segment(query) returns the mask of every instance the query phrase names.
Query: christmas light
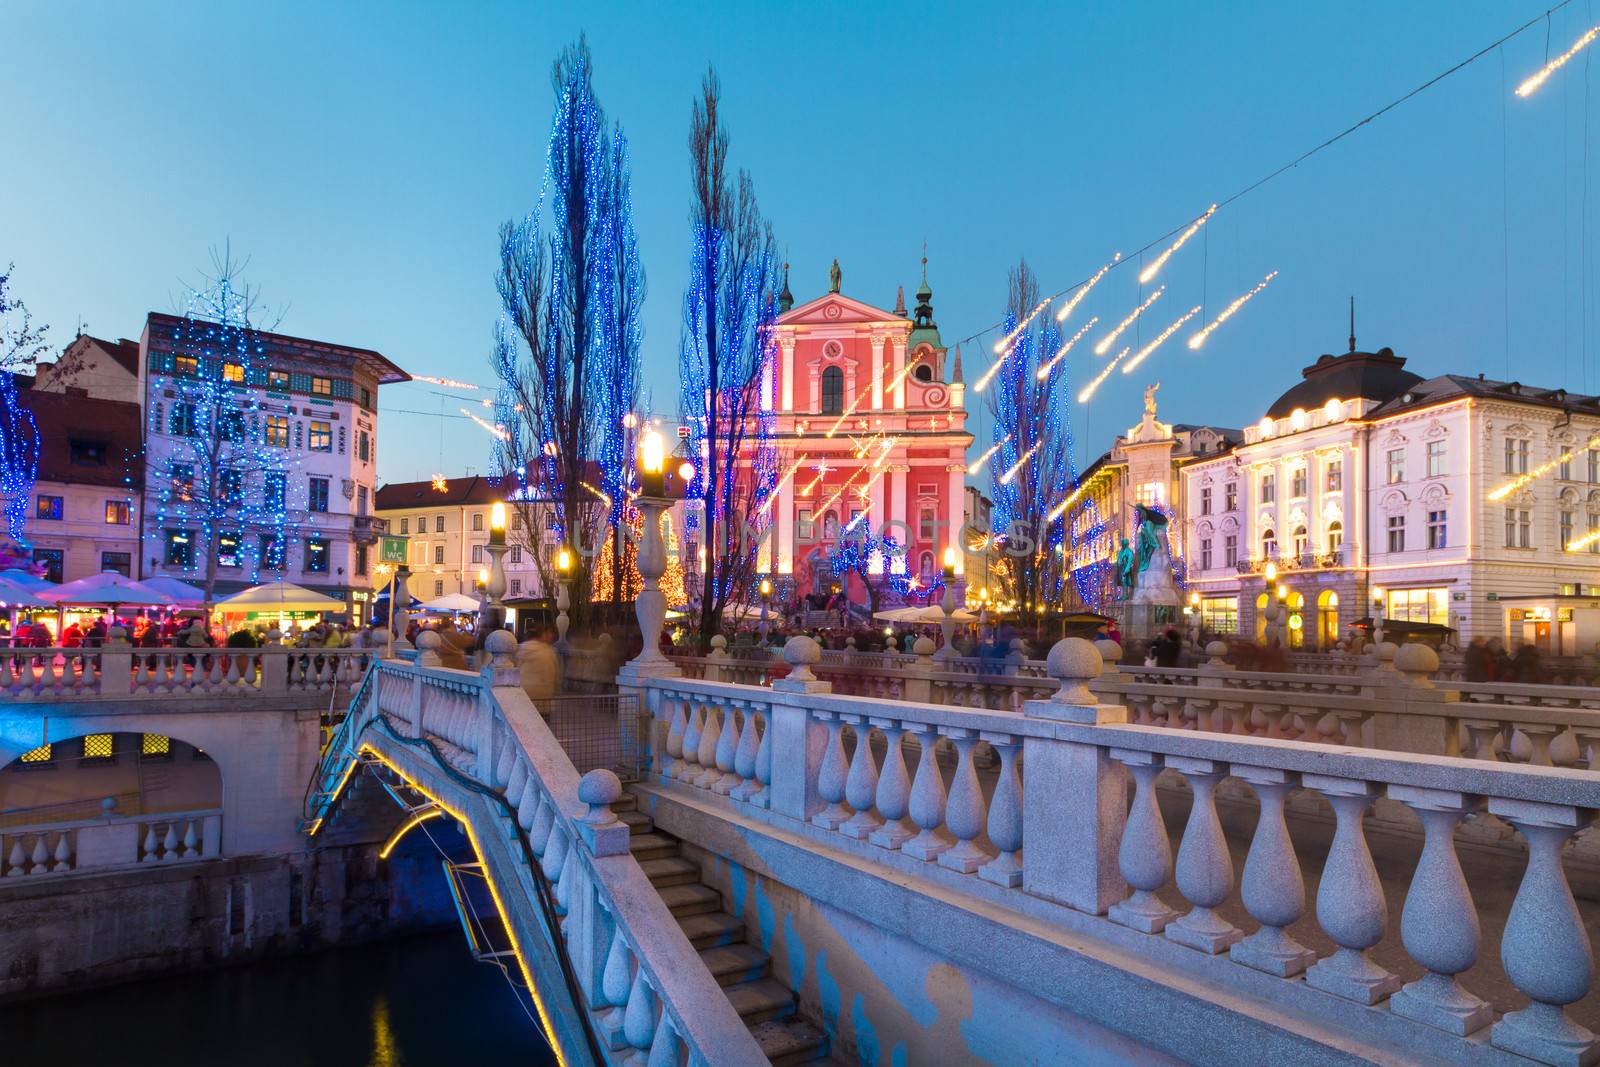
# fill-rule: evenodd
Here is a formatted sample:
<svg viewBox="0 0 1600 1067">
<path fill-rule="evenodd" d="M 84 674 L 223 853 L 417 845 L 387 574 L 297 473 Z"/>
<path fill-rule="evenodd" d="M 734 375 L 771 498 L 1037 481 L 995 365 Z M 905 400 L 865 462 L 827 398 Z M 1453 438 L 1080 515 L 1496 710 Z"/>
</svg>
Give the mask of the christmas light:
<svg viewBox="0 0 1600 1067">
<path fill-rule="evenodd" d="M 441 472 L 437 472 L 432 476 L 431 483 L 431 490 L 445 495 L 449 490 L 446 476 Z"/>
<path fill-rule="evenodd" d="M 1039 303 L 1017 326 L 1010 330 L 1002 340 L 995 345 L 994 350 L 999 356 L 979 379 L 974 387 L 976 392 L 982 393 L 993 378 L 1016 351 L 1014 343 L 1024 332 L 1028 325 L 1049 302 L 1049 298 Z"/>
<path fill-rule="evenodd" d="M 1600 448 L 1600 434 L 1595 434 L 1581 444 L 1551 460 L 1493 489 L 1486 497 L 1491 502 L 1498 502 L 1516 490 L 1550 473 L 1582 451 Z"/>
<path fill-rule="evenodd" d="M 1120 261 L 1122 252 L 1118 251 L 1112 260 L 1101 268 L 1085 283 L 1077 291 L 1057 314 L 1056 318 L 1058 322 L 1064 321 L 1110 269 Z"/>
<path fill-rule="evenodd" d="M 480 391 L 484 388 L 471 383 L 462 382 L 446 378 L 428 376 L 426 375 L 415 374 L 411 376 L 414 381 L 432 384 L 447 388 L 471 391 Z"/>
<path fill-rule="evenodd" d="M 1589 546 L 1600 540 L 1600 528 L 1589 532 L 1583 536 L 1568 543 L 1565 548 L 1565 552 L 1574 552 L 1587 551 Z"/>
<path fill-rule="evenodd" d="M 1034 454 L 1040 448 L 1041 442 L 1026 451 L 999 479 L 1000 485 L 1006 485 L 1010 483 L 1018 472 Z"/>
<path fill-rule="evenodd" d="M 1122 373 L 1127 374 L 1131 373 L 1157 348 L 1175 333 L 1182 325 L 1201 311 L 1201 307 L 1197 304 L 1185 314 L 1165 328 L 1159 335 L 1143 347 L 1123 367 Z"/>
<path fill-rule="evenodd" d="M 969 476 L 976 475 L 1000 449 L 1004 444 L 1010 441 L 1012 435 L 1008 432 L 1001 440 L 996 442 L 968 467 L 967 472 Z"/>
<path fill-rule="evenodd" d="M 1217 204 L 1212 204 L 1203 215 L 1196 220 L 1154 261 L 1139 274 L 1139 284 L 1146 284 L 1152 280 L 1169 258 L 1181 248 L 1205 223 L 1217 209 Z"/>
<path fill-rule="evenodd" d="M 1255 295 L 1264 289 L 1276 276 L 1278 271 L 1274 270 L 1254 287 L 1230 303 L 1213 321 L 1189 339 L 1187 345 L 1192 350 L 1196 350 L 1204 344 L 1205 339 Z"/>
<path fill-rule="evenodd" d="M 1098 388 L 1114 370 L 1123 358 L 1127 356 L 1132 350 L 1132 345 L 1123 348 L 1110 362 L 1079 394 L 1077 399 L 1079 403 L 1087 403 Z"/>
<path fill-rule="evenodd" d="M 782 486 L 787 483 L 804 463 L 807 457 L 803 453 L 779 479 L 759 509 L 762 513 L 768 511 L 778 498 Z"/>
<path fill-rule="evenodd" d="M 1099 321 L 1098 316 L 1094 316 L 1078 330 L 1078 332 L 1059 349 L 1050 360 L 1040 366 L 1036 375 L 1037 379 L 1041 381 L 1045 380 L 1054 368 L 1059 363 L 1082 336 Z"/>
<path fill-rule="evenodd" d="M 1105 337 L 1096 344 L 1094 351 L 1096 355 L 1104 355 L 1119 336 L 1147 309 L 1165 292 L 1165 285 L 1156 290 L 1140 305 L 1131 312 Z"/>
<path fill-rule="evenodd" d="M 493 436 L 502 441 L 509 441 L 511 436 L 504 426 L 490 423 L 465 408 L 459 408 L 460 413 L 470 419 L 480 427 Z"/>
<path fill-rule="evenodd" d="M 1600 26 L 1596 26 L 1587 31 L 1565 52 L 1546 63 L 1544 67 L 1521 83 L 1515 91 L 1515 95 L 1521 98 L 1528 97 L 1547 81 L 1555 72 L 1596 39 L 1600 34 Z"/>
<path fill-rule="evenodd" d="M 1007 350 L 1012 344 L 1026 329 L 1029 324 L 1049 302 L 1049 297 L 1044 300 L 1040 301 L 1016 327 L 1007 333 L 1005 337 L 994 345 L 993 351 L 998 355 Z"/>
</svg>

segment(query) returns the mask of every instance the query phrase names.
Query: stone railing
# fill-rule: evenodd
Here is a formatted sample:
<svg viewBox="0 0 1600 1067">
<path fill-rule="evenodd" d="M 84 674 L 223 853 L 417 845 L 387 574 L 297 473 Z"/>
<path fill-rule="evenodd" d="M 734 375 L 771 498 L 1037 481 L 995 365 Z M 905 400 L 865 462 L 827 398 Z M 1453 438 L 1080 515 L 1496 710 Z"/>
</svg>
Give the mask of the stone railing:
<svg viewBox="0 0 1600 1067">
<path fill-rule="evenodd" d="M 128 866 L 159 862 L 193 862 L 221 856 L 222 809 L 204 810 L 142 815 L 134 818 L 112 815 L 93 819 L 10 827 L 0 836 L 0 875 L 6 878 Z"/>
<path fill-rule="evenodd" d="M 438 666 L 438 635 L 428 631 L 419 636 L 417 664 L 387 661 L 373 665 L 373 683 L 346 717 L 323 760 L 309 812 L 312 833 L 331 815 L 356 762 L 377 759 L 421 790 L 445 768 L 472 781 L 462 800 L 449 801 L 442 788 L 433 799 L 465 825 L 505 912 L 526 978 L 539 986 L 547 1004 L 562 997 L 563 973 L 552 966 L 540 971 L 540 939 L 566 946 L 578 990 L 578 1003 L 564 1005 L 564 1019 L 587 1015 L 586 1027 L 624 1063 L 758 1063 L 762 1053 L 629 850 L 629 829 L 609 807 L 621 796 L 621 784 L 610 770 L 593 770 L 581 778 L 518 682 L 514 638 L 503 630 L 488 637 L 490 664 L 477 674 Z M 563 1062 L 591 1061 L 574 1029 L 557 1023 L 552 1039 Z M 560 929 L 547 927 L 539 901 L 548 899 Z"/>
<path fill-rule="evenodd" d="M 946 894 L 966 884 L 987 901 L 1036 898 L 1097 918 L 1080 929 L 1130 955 L 1144 971 L 1182 975 L 1199 998 L 1213 988 L 1316 1020 L 1328 1033 L 1356 1032 L 1437 1062 L 1501 1063 L 1505 1052 L 1552 1064 L 1593 1062 L 1600 1042 L 1564 1012 L 1590 989 L 1592 949 L 1561 863 L 1562 848 L 1600 809 L 1600 775 L 1573 770 L 1356 749 L 1340 745 L 1129 724 L 1122 706 L 1099 704 L 1089 687 L 1103 667 L 1093 645 L 1061 641 L 1048 659 L 1059 690 L 1048 699 L 1027 701 L 1021 714 L 837 695 L 811 672 L 822 660 L 810 638 L 792 638 L 785 650 L 791 673 L 767 689 L 677 677 L 642 682 L 655 725 L 651 770 L 659 787 L 692 792 L 747 816 L 885 867 L 900 883 L 923 872 L 931 893 Z M 1456 853 L 1455 830 L 1464 820 L 1486 811 L 1512 824 L 1527 842 L 1527 866 L 1499 938 L 1504 974 L 1529 1004 L 1502 1016 L 1457 977 L 1477 963 L 1482 922 Z M 1406 807 L 1421 822 L 1426 843 L 1409 879 L 1397 940 L 1389 933 L 1388 906 L 1365 835 L 1362 818 L 1380 797 Z M 1287 932 L 1308 910 L 1301 854 L 1318 855 L 1322 846 L 1284 818 L 1290 793 L 1319 798 L 1332 808 L 1336 829 L 1317 881 L 1314 919 L 1335 950 L 1321 957 Z M 1225 781 L 1249 787 L 1260 808 L 1239 880 L 1218 815 L 1217 791 Z M 1181 778 L 1193 800 L 1175 853 L 1157 803 L 1156 778 L 1164 773 Z M 1423 976 L 1408 984 L 1371 955 L 1396 940 Z M 999 771 L 987 792 L 977 774 L 979 748 L 992 752 Z M 935 753 L 946 744 L 956 752 L 948 783 Z M 1180 913 L 1157 895 L 1174 891 L 1189 907 Z M 1307 703 L 1358 699 L 1316 692 Z M 1254 921 L 1245 929 L 1224 918 L 1222 911 Z M 1040 910 L 1017 903 L 1018 911 L 1036 921 Z M 1167 689 L 1173 700 L 1188 700 L 1191 690 Z"/>
<path fill-rule="evenodd" d="M 110 645 L 97 648 L 37 648 L 0 650 L 0 696 L 18 701 L 161 696 L 176 694 L 233 693 L 260 695 L 329 691 L 337 687 L 352 687 L 359 681 L 374 653 L 368 649 L 301 649 L 272 646 L 250 650 L 161 648 L 149 649 Z"/>
</svg>

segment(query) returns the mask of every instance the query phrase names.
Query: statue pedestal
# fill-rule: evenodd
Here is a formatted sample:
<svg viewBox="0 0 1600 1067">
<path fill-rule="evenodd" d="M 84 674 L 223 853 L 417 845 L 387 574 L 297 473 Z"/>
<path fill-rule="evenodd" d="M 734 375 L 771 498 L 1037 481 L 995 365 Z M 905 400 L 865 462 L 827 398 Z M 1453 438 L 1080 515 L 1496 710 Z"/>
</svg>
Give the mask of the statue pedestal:
<svg viewBox="0 0 1600 1067">
<path fill-rule="evenodd" d="M 1166 531 L 1163 526 L 1157 534 L 1157 544 L 1143 570 L 1139 572 L 1133 592 L 1126 602 L 1118 606 L 1117 612 L 1124 639 L 1151 640 L 1169 628 L 1183 629 L 1180 594 L 1173 581 Z"/>
</svg>

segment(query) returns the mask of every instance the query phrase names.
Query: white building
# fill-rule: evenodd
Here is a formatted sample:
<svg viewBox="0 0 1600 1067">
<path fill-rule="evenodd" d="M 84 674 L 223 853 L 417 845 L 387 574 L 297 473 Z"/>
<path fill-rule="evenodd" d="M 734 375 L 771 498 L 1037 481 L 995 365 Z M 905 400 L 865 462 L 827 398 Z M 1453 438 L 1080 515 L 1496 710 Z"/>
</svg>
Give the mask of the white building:
<svg viewBox="0 0 1600 1067">
<path fill-rule="evenodd" d="M 1444 625 L 1457 631 L 1456 640 L 1500 636 L 1513 645 L 1532 641 L 1550 655 L 1592 651 L 1600 637 L 1600 399 L 1453 374 L 1422 380 L 1389 350 L 1322 357 L 1245 432 L 1245 443 L 1214 458 L 1198 458 L 1183 468 L 1190 587 L 1200 592 L 1207 630 L 1264 637 L 1265 564 L 1274 562 L 1291 605 L 1289 644 L 1324 647 L 1376 610 L 1387 620 Z"/>
</svg>

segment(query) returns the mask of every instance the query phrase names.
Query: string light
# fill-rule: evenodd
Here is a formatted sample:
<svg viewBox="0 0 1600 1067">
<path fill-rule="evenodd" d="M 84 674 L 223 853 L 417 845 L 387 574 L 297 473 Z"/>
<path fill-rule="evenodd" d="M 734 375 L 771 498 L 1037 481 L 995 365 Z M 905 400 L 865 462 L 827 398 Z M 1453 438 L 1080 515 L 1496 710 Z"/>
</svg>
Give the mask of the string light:
<svg viewBox="0 0 1600 1067">
<path fill-rule="evenodd" d="M 1555 72 L 1596 39 L 1600 34 L 1600 25 L 1588 30 L 1565 52 L 1546 63 L 1544 67 L 1521 83 L 1515 91 L 1515 95 L 1521 98 L 1528 97 L 1547 81 Z"/>
<path fill-rule="evenodd" d="M 1109 334 L 1096 344 L 1094 351 L 1096 355 L 1104 355 L 1110 348 L 1116 339 L 1147 309 L 1164 294 L 1165 289 L 1164 285 L 1154 291 L 1145 301 L 1126 316 Z"/>
<path fill-rule="evenodd" d="M 1086 403 L 1093 395 L 1097 389 L 1113 371 L 1124 357 L 1132 351 L 1132 345 L 1124 347 L 1110 362 L 1080 393 L 1078 397 L 1079 403 Z"/>
<path fill-rule="evenodd" d="M 1029 449 L 999 478 L 999 483 L 1003 485 L 1009 484 L 1024 465 L 1038 450 L 1043 442 L 1039 442 Z"/>
<path fill-rule="evenodd" d="M 1486 496 L 1490 502 L 1498 502 L 1516 490 L 1549 473 L 1561 465 L 1568 462 L 1581 451 L 1600 448 L 1600 433 L 1592 436 L 1583 443 L 1557 457 L 1497 487 Z"/>
<path fill-rule="evenodd" d="M 775 485 L 764 503 L 760 506 L 759 511 L 764 513 L 770 509 L 777 499 L 782 486 L 792 478 L 808 457 L 802 453 L 797 460 L 790 467 L 787 472 L 783 474 Z"/>
<path fill-rule="evenodd" d="M 445 378 L 415 374 L 411 376 L 414 381 L 427 383 L 447 388 L 471 391 L 482 391 L 483 387 L 473 384 Z"/>
<path fill-rule="evenodd" d="M 1008 433 L 1000 440 L 996 442 L 989 448 L 976 460 L 968 466 L 967 472 L 970 477 L 979 473 L 988 462 L 1002 446 L 1011 440 L 1012 434 Z"/>
<path fill-rule="evenodd" d="M 1094 316 L 1069 340 L 1058 350 L 1050 360 L 1040 366 L 1036 375 L 1037 380 L 1043 381 L 1083 335 L 1099 321 L 1098 316 Z"/>
<path fill-rule="evenodd" d="M 1575 540 L 1569 542 L 1563 551 L 1574 552 L 1586 551 L 1591 545 L 1600 540 L 1600 529 L 1596 529 Z"/>
<path fill-rule="evenodd" d="M 436 492 L 443 494 L 449 493 L 448 484 L 446 476 L 441 472 L 437 472 L 432 476 L 431 483 L 431 489 Z"/>
<path fill-rule="evenodd" d="M 490 423 L 463 407 L 459 409 L 462 414 L 469 418 L 481 428 L 503 442 L 511 439 L 510 433 L 502 426 Z"/>
<path fill-rule="evenodd" d="M 1172 323 L 1150 342 L 1140 349 L 1138 353 L 1124 365 L 1122 373 L 1127 374 L 1131 373 L 1157 348 L 1162 344 L 1189 320 L 1201 311 L 1201 306 L 1197 305 Z"/>
<path fill-rule="evenodd" d="M 1122 255 L 1119 250 L 1110 262 L 1101 267 L 1087 282 L 1082 285 L 1057 314 L 1056 318 L 1058 322 L 1064 321 L 1088 294 L 1107 272 L 1121 260 Z"/>
<path fill-rule="evenodd" d="M 1217 211 L 1217 204 L 1213 203 L 1202 216 L 1197 219 L 1154 261 L 1139 274 L 1139 283 L 1145 284 L 1152 280 L 1169 258 L 1179 250 L 1205 223 Z"/>
<path fill-rule="evenodd" d="M 993 351 L 998 355 L 1010 347 L 1013 341 L 1024 332 L 1029 324 L 1050 301 L 1050 297 L 1039 302 L 1039 303 L 1021 322 L 994 346 Z"/>
<path fill-rule="evenodd" d="M 1197 350 L 1203 345 L 1206 337 L 1234 314 L 1255 295 L 1264 289 L 1276 276 L 1279 271 L 1273 270 L 1265 278 L 1251 289 L 1230 303 L 1212 322 L 1189 339 L 1187 345 L 1192 350 Z"/>
</svg>

